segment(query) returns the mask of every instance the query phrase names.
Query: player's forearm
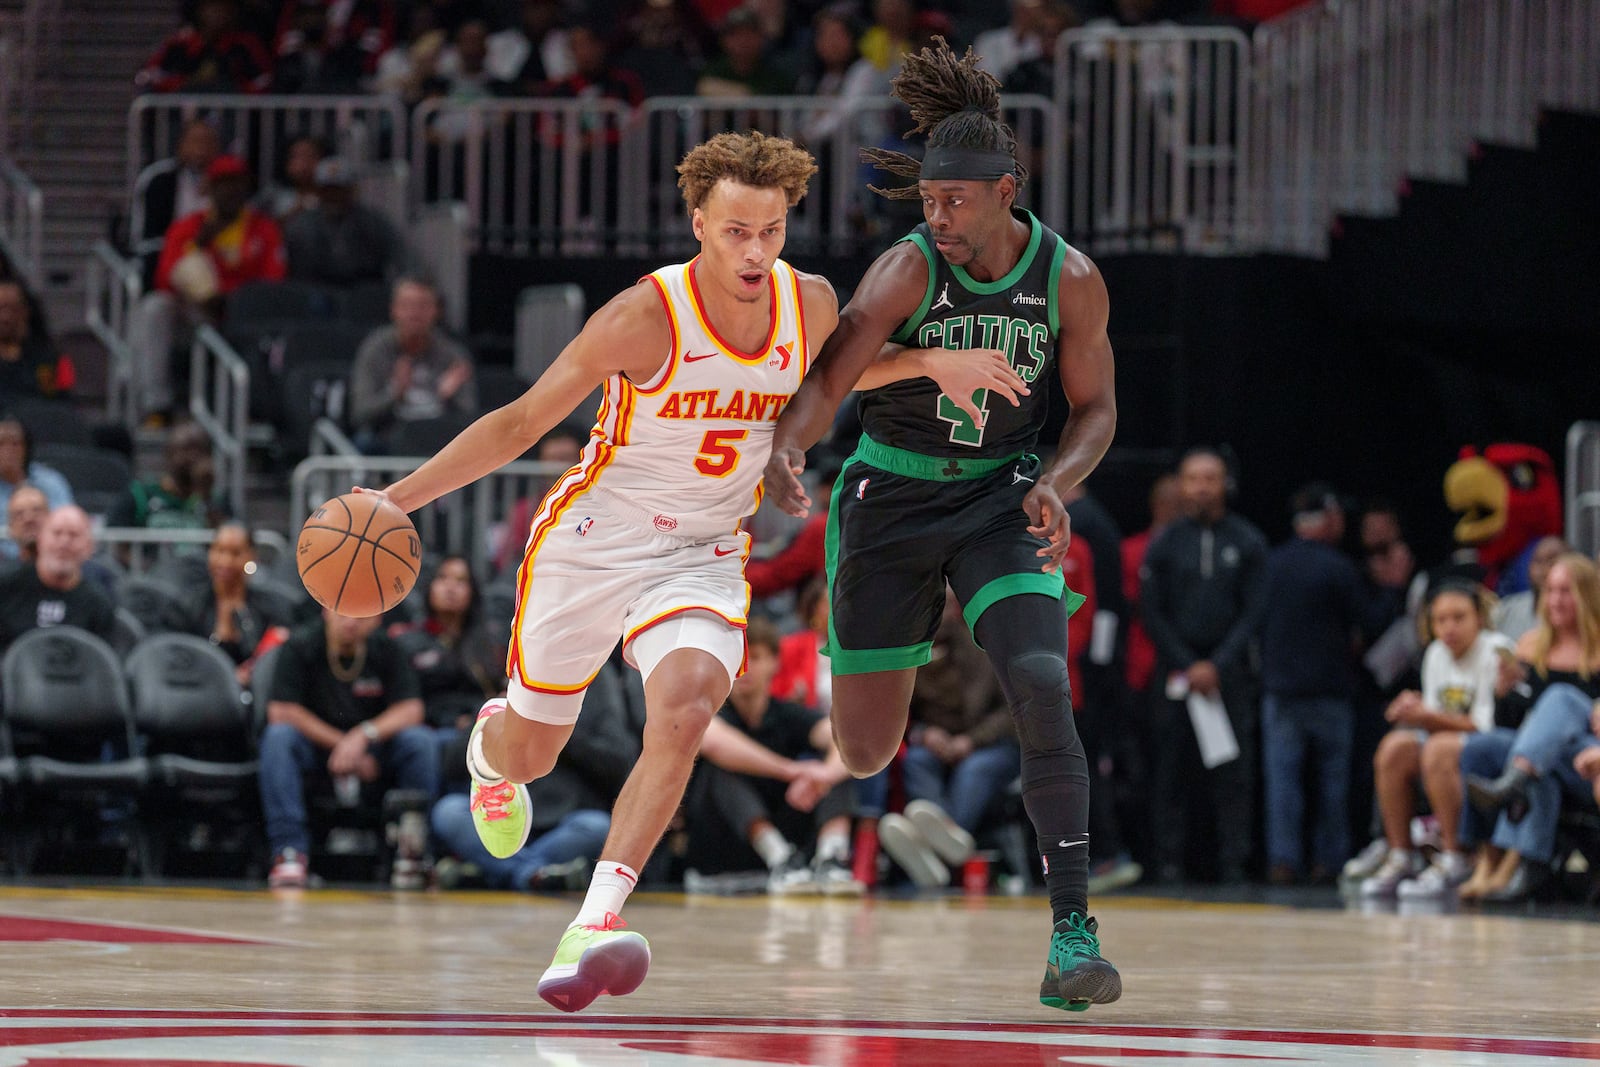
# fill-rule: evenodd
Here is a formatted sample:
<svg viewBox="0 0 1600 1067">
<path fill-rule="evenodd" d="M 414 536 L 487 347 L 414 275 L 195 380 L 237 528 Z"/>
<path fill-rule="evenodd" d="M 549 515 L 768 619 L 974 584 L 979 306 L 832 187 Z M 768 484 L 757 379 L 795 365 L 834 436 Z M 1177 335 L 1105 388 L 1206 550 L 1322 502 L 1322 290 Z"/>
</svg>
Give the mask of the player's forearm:
<svg viewBox="0 0 1600 1067">
<path fill-rule="evenodd" d="M 454 490 L 471 483 L 524 454 L 537 440 L 542 431 L 528 426 L 515 405 L 508 405 L 480 417 L 441 450 L 415 471 L 396 482 L 387 491 L 390 499 L 404 511 L 411 512 Z"/>
<path fill-rule="evenodd" d="M 830 428 L 841 399 L 832 397 L 821 382 L 808 377 L 791 399 L 777 425 L 773 440 L 773 450 L 794 446 L 804 451 L 817 443 Z"/>
<path fill-rule="evenodd" d="M 1043 477 L 1059 494 L 1063 494 L 1083 481 L 1096 467 L 1108 449 L 1115 433 L 1117 415 L 1114 401 L 1108 400 L 1074 406 L 1061 435 L 1055 458 Z"/>
<path fill-rule="evenodd" d="M 854 386 L 855 391 L 874 389 L 899 381 L 928 376 L 927 353 L 925 349 L 909 349 L 896 345 L 885 345 L 876 360 L 862 374 Z"/>
</svg>

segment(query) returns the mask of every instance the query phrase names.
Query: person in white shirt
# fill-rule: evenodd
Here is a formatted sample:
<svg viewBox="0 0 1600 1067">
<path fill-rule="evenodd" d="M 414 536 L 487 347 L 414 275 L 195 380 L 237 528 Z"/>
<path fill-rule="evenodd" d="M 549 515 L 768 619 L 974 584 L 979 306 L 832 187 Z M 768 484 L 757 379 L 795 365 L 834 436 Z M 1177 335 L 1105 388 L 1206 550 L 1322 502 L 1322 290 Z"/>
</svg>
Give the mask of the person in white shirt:
<svg viewBox="0 0 1600 1067">
<path fill-rule="evenodd" d="M 1434 786 L 1426 791 L 1437 819 L 1443 847 L 1433 866 L 1440 868 L 1404 895 L 1426 896 L 1434 881 L 1440 882 L 1439 892 L 1463 883 L 1471 874 L 1471 863 L 1459 848 L 1457 837 L 1463 798 L 1457 773 L 1453 789 L 1442 788 L 1441 775 L 1424 775 L 1425 767 L 1458 766 L 1461 746 L 1468 733 L 1493 729 L 1500 655 L 1511 650 L 1511 641 L 1488 627 L 1495 599 L 1478 584 L 1450 577 L 1431 588 L 1424 613 L 1428 643 L 1422 659 L 1422 691 L 1408 690 L 1393 699 L 1385 716 L 1396 727 L 1381 741 L 1374 760 L 1379 805 L 1388 849 L 1382 864 L 1359 884 L 1362 897 L 1383 897 L 1395 894 L 1407 880 L 1422 872 L 1420 858 L 1412 849 L 1410 823 L 1416 812 L 1415 792 L 1419 779 Z"/>
<path fill-rule="evenodd" d="M 1003 82 L 1016 67 L 1025 62 L 1037 58 L 1041 53 L 1039 30 L 1040 16 L 1045 6 L 1045 0 L 1010 0 L 1010 20 L 1007 25 L 978 34 L 973 43 L 973 50 L 980 58 L 980 66 Z"/>
</svg>

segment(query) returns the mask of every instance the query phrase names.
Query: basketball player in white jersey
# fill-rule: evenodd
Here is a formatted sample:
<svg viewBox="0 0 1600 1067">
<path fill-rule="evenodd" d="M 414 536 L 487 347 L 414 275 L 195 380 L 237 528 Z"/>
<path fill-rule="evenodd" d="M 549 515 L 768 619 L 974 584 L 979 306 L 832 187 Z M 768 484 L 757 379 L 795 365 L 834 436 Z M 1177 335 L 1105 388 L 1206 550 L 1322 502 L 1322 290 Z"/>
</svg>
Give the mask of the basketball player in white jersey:
<svg viewBox="0 0 1600 1067">
<path fill-rule="evenodd" d="M 475 822 L 489 852 L 505 858 L 520 849 L 529 835 L 526 783 L 549 773 L 573 729 L 586 688 L 621 637 L 625 658 L 644 675 L 647 711 L 643 750 L 614 807 L 611 830 L 586 898 L 537 988 L 540 995 L 560 1010 L 579 1011 L 599 995 L 630 993 L 645 978 L 650 952 L 643 936 L 620 928 L 619 911 L 683 795 L 702 737 L 743 665 L 749 590 L 742 573 L 750 542 L 740 523 L 757 509 L 774 425 L 837 319 L 838 302 L 827 280 L 798 272 L 780 259 L 788 210 L 800 200 L 816 167 L 810 155 L 787 140 L 752 133 L 719 135 L 688 153 L 677 170 L 700 253 L 692 262 L 661 268 L 606 303 L 525 395 L 476 421 L 443 450 L 386 492 L 407 513 L 521 456 L 599 385 L 605 399 L 579 463 L 554 485 L 534 518 L 522 567 L 508 665 L 509 695 L 484 706 L 467 751 Z"/>
</svg>

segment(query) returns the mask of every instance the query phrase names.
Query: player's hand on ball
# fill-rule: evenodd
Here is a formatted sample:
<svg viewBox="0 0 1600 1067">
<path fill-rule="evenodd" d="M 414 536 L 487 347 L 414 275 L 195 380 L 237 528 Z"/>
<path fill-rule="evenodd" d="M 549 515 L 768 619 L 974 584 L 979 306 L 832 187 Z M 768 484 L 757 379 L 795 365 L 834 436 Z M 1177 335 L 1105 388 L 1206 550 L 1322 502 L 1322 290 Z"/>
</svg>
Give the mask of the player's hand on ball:
<svg viewBox="0 0 1600 1067">
<path fill-rule="evenodd" d="M 1041 568 L 1046 573 L 1058 572 L 1070 546 L 1070 519 L 1056 491 L 1047 484 L 1040 483 L 1035 485 L 1024 498 L 1022 505 L 1030 520 L 1028 532 L 1047 541 L 1035 554 L 1046 559 Z"/>
<path fill-rule="evenodd" d="M 806 467 L 805 452 L 798 448 L 789 446 L 773 449 L 765 470 L 764 479 L 764 498 L 785 513 L 798 518 L 806 518 L 812 503 L 799 477 Z"/>
<path fill-rule="evenodd" d="M 984 425 L 984 412 L 975 399 L 977 392 L 985 390 L 1008 401 L 1012 406 L 1019 406 L 1021 397 L 1030 394 L 1027 384 L 1010 364 L 1004 352 L 994 349 L 953 350 L 945 348 L 925 349 L 929 375 L 949 398 L 980 427 Z"/>
</svg>

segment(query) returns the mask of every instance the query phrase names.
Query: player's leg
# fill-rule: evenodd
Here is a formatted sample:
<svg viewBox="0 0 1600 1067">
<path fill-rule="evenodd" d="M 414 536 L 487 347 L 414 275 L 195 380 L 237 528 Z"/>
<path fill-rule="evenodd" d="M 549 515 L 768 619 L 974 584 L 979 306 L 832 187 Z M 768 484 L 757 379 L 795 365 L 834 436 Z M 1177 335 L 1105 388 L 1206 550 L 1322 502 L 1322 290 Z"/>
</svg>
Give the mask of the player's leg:
<svg viewBox="0 0 1600 1067">
<path fill-rule="evenodd" d="M 651 959 L 647 941 L 636 932 L 624 930 L 620 912 L 644 865 L 681 802 L 705 729 L 727 696 L 745 655 L 743 630 L 711 615 L 693 611 L 653 624 L 632 635 L 624 650 L 645 677 L 646 715 L 642 751 L 614 806 L 610 832 L 582 906 L 558 947 L 555 958 L 538 983 L 539 996 L 563 1011 L 579 1011 L 602 994 L 617 996 L 632 992 L 644 979 Z"/>
<path fill-rule="evenodd" d="M 867 777 L 884 769 L 894 758 L 905 736 L 916 667 L 855 674 L 834 674 L 830 719 L 835 744 L 846 767 L 858 778 Z"/>
</svg>

